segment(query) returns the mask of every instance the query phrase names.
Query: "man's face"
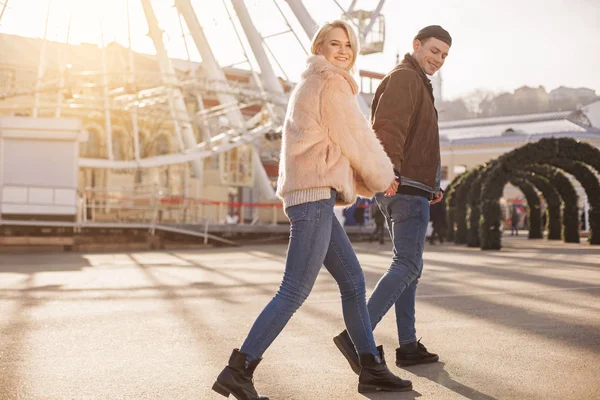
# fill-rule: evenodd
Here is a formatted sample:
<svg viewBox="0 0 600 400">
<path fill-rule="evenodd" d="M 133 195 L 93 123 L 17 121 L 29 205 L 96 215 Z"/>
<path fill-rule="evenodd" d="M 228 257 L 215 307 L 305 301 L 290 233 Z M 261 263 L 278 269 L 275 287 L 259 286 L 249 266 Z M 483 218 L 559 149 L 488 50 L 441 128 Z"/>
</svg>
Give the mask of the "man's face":
<svg viewBox="0 0 600 400">
<path fill-rule="evenodd" d="M 422 43 L 419 39 L 414 39 L 413 46 L 414 51 L 413 56 L 427 75 L 433 75 L 442 67 L 448 54 L 450 46 L 441 40 L 434 38 L 430 38 L 423 41 Z"/>
</svg>

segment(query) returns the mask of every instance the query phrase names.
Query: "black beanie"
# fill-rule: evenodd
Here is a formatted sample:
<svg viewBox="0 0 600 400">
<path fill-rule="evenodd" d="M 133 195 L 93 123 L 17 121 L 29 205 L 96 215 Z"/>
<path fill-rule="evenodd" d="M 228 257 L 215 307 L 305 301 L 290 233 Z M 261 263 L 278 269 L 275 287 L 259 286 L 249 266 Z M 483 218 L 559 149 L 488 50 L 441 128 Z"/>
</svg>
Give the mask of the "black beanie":
<svg viewBox="0 0 600 400">
<path fill-rule="evenodd" d="M 430 25 L 420 30 L 414 39 L 418 39 L 421 41 L 432 37 L 438 39 L 442 41 L 450 46 L 452 45 L 452 39 L 449 33 L 439 25 Z"/>
</svg>

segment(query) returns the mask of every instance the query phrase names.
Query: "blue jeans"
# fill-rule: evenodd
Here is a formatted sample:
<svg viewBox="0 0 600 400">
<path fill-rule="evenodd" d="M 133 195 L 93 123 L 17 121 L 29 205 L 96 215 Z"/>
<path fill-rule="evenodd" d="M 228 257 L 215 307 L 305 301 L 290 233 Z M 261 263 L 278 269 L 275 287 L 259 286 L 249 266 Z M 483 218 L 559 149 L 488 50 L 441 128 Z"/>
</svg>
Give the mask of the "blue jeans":
<svg viewBox="0 0 600 400">
<path fill-rule="evenodd" d="M 333 213 L 337 193 L 333 191 L 330 199 L 296 205 L 287 208 L 286 213 L 290 221 L 290 236 L 284 276 L 278 292 L 258 316 L 240 350 L 250 361 L 260 358 L 283 329 L 292 316 L 303 303 L 311 292 L 322 265 L 326 267 L 338 284 L 341 295 L 343 315 L 348 332 L 359 354 L 378 354 L 374 340 L 366 303 L 366 292 L 364 274 L 351 244 L 344 230 Z"/>
<path fill-rule="evenodd" d="M 401 194 L 386 198 L 382 193 L 378 193 L 375 198 L 381 210 L 387 219 L 389 231 L 393 242 L 393 257 L 391 266 L 378 282 L 369 300 L 368 305 L 373 330 L 391 307 L 395 305 L 399 344 L 404 344 L 416 341 L 415 316 L 415 301 L 417 285 L 423 269 L 423 251 L 430 211 L 430 206 L 428 200 L 421 196 Z"/>
</svg>

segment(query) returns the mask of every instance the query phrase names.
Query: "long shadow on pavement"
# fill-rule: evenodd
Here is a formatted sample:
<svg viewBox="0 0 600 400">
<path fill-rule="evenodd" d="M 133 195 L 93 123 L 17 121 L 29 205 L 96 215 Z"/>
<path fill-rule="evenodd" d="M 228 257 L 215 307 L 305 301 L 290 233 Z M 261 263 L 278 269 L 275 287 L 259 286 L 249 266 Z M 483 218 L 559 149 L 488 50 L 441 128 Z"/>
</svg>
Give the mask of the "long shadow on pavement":
<svg viewBox="0 0 600 400">
<path fill-rule="evenodd" d="M 428 292 L 437 293 L 441 297 L 417 297 L 417 302 L 424 302 L 465 315 L 471 318 L 478 318 L 513 329 L 519 329 L 553 340 L 558 341 L 600 354 L 600 330 L 591 323 L 586 325 L 572 321 L 566 321 L 558 316 L 546 314 L 528 309 L 506 304 L 499 304 L 485 299 L 485 295 L 472 297 L 467 301 L 462 297 L 455 297 L 458 293 L 438 285 L 427 282 L 420 282 L 419 286 Z"/>
<path fill-rule="evenodd" d="M 408 367 L 404 367 L 406 370 L 418 376 L 426 378 L 451 390 L 471 400 L 496 400 L 496 398 L 488 395 L 465 385 L 453 379 L 448 372 L 444 370 L 445 363 L 441 362 L 429 364 Z"/>
</svg>

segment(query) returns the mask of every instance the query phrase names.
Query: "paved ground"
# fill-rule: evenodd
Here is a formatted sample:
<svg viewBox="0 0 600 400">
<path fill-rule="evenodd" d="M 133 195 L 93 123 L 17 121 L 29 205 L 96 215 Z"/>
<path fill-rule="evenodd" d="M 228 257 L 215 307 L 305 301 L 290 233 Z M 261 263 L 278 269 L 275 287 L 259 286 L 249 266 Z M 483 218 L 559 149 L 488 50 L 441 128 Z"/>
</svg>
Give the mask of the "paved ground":
<svg viewBox="0 0 600 400">
<path fill-rule="evenodd" d="M 219 399 L 209 388 L 234 347 L 240 344 L 254 318 L 274 293 L 281 278 L 285 245 L 267 245 L 226 249 L 128 253 L 0 255 L 0 399 Z M 392 370 L 413 381 L 415 391 L 402 394 L 376 394 L 365 397 L 356 392 L 357 380 L 333 345 L 331 337 L 343 328 L 339 297 L 335 282 L 323 271 L 310 298 L 267 353 L 254 378 L 259 389 L 273 399 L 550 399 L 600 399 L 600 248 L 507 237 L 502 252 L 487 252 L 450 245 L 427 247 L 425 270 L 417 298 L 418 333 L 430 350 L 440 353 L 440 364 Z M 367 277 L 369 291 L 389 265 L 389 247 L 359 243 L 356 247 Z M 388 314 L 376 332 L 376 340 L 384 345 L 393 364 L 396 332 L 393 313 Z"/>
</svg>

